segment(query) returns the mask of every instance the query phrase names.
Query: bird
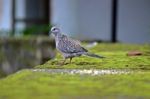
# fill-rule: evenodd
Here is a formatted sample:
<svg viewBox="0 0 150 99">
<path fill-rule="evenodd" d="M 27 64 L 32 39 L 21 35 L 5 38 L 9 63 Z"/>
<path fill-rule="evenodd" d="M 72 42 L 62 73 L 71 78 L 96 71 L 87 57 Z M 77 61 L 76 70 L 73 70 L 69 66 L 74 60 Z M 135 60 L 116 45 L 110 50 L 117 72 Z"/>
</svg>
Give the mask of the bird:
<svg viewBox="0 0 150 99">
<path fill-rule="evenodd" d="M 50 34 L 52 34 L 55 40 L 56 49 L 62 54 L 63 58 L 62 66 L 63 64 L 64 66 L 64 62 L 65 63 L 67 59 L 70 59 L 70 64 L 71 62 L 74 57 L 78 57 L 82 55 L 93 57 L 98 58 L 105 58 L 102 56 L 100 56 L 93 53 L 91 53 L 81 45 L 80 41 L 74 39 L 69 37 L 61 32 L 60 28 L 59 28 L 55 26 L 53 26 L 50 31 Z"/>
</svg>

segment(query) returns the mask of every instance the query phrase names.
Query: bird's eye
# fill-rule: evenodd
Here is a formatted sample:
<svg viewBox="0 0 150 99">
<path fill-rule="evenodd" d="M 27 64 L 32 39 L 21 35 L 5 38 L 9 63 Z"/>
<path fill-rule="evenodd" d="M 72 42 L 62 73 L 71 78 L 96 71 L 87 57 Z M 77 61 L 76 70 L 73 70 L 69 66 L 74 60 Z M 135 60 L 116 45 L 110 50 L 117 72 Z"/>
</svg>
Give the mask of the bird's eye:
<svg viewBox="0 0 150 99">
<path fill-rule="evenodd" d="M 55 30 L 56 30 L 56 28 L 52 29 Z"/>
</svg>

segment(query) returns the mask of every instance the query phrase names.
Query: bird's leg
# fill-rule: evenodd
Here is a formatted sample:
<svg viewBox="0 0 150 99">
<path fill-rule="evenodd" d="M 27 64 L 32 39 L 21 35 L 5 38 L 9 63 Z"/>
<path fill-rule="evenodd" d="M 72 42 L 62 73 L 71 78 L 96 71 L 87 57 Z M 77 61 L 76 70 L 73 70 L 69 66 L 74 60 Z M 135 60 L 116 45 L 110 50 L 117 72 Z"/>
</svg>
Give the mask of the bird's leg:
<svg viewBox="0 0 150 99">
<path fill-rule="evenodd" d="M 71 64 L 72 57 L 70 58 L 70 62 Z"/>
</svg>

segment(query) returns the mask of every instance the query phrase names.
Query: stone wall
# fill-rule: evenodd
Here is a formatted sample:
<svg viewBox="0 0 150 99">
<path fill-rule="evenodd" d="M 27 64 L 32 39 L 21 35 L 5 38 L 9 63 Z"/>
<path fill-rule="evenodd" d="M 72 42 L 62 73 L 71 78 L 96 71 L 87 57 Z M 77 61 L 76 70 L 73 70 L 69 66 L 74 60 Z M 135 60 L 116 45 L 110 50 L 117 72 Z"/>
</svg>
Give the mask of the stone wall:
<svg viewBox="0 0 150 99">
<path fill-rule="evenodd" d="M 20 69 L 25 68 L 31 68 L 39 64 L 41 64 L 54 57 L 55 56 L 55 52 L 54 47 L 55 49 L 54 41 L 48 37 L 28 37 L 24 38 L 0 38 L 0 73 L 3 74 L 9 74 L 14 72 Z"/>
</svg>

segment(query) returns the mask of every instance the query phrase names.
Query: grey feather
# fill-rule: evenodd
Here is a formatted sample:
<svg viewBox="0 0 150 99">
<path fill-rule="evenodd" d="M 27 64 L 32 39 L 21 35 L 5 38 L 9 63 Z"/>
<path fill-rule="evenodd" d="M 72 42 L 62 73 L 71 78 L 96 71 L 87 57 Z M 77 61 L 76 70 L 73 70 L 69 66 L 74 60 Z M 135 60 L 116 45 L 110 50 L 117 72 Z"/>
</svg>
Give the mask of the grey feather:
<svg viewBox="0 0 150 99">
<path fill-rule="evenodd" d="M 72 39 L 67 37 L 68 36 L 64 35 L 63 36 L 59 38 L 59 41 L 57 46 L 59 50 L 63 52 L 64 53 L 75 53 L 82 52 L 86 52 L 88 51 L 79 44 L 79 43 Z"/>
</svg>

